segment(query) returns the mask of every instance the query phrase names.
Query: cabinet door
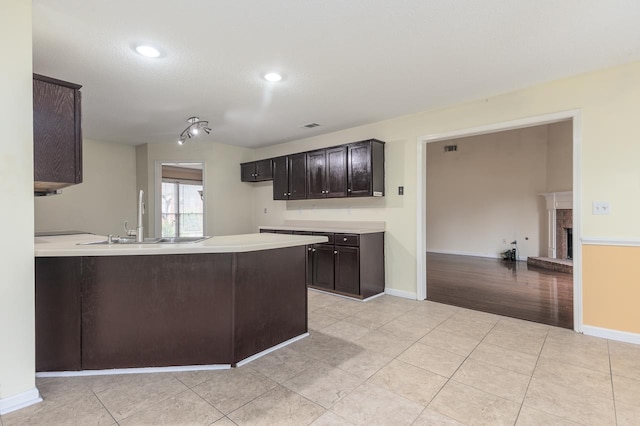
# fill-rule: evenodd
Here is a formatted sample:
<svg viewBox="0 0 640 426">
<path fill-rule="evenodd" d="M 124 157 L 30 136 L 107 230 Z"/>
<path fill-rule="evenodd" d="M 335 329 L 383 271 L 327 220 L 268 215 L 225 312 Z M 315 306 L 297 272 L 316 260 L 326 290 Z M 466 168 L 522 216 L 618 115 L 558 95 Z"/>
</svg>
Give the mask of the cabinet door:
<svg viewBox="0 0 640 426">
<path fill-rule="evenodd" d="M 82 182 L 82 173 L 80 111 L 80 94 L 79 90 L 39 79 L 34 76 L 33 85 L 34 166 L 34 181 L 51 183 L 51 190 Z"/>
<path fill-rule="evenodd" d="M 371 144 L 368 142 L 359 143 L 348 146 L 348 196 L 372 196 L 371 155 Z"/>
<path fill-rule="evenodd" d="M 326 149 L 326 184 L 325 188 L 327 197 L 331 198 L 347 196 L 347 148 L 343 146 L 338 148 Z"/>
<path fill-rule="evenodd" d="M 273 200 L 287 200 L 289 191 L 289 178 L 287 157 L 280 157 L 273 159 Z"/>
<path fill-rule="evenodd" d="M 333 245 L 316 244 L 313 249 L 313 285 L 319 287 L 329 289 L 334 289 L 334 250 Z"/>
<path fill-rule="evenodd" d="M 289 170 L 289 199 L 306 199 L 306 154 L 302 153 L 288 156 Z"/>
<path fill-rule="evenodd" d="M 343 246 L 335 246 L 335 290 L 350 294 L 359 295 L 360 293 L 360 287 L 359 248 Z"/>
<path fill-rule="evenodd" d="M 256 173 L 255 180 L 258 181 L 264 181 L 273 179 L 273 174 L 272 161 L 270 158 L 265 160 L 255 161 L 255 175 Z"/>
<path fill-rule="evenodd" d="M 241 164 L 241 181 L 244 182 L 252 182 L 256 180 L 255 177 L 255 163 L 251 162 L 253 163 L 247 163 Z"/>
<path fill-rule="evenodd" d="M 306 154 L 307 170 L 306 176 L 307 182 L 306 194 L 307 198 L 325 198 L 326 196 L 325 189 L 326 191 L 326 151 L 323 150 L 310 152 Z"/>
</svg>

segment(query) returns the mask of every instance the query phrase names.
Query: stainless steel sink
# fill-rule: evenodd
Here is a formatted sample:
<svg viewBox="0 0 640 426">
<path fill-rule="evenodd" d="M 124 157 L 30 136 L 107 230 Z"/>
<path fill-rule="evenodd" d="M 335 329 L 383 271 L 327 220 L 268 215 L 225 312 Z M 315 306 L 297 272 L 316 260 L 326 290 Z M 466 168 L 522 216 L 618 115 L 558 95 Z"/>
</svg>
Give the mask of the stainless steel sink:
<svg viewBox="0 0 640 426">
<path fill-rule="evenodd" d="M 193 243 L 203 241 L 212 237 L 206 236 L 204 237 L 167 237 L 159 238 L 157 242 L 159 243 L 166 244 Z"/>
<path fill-rule="evenodd" d="M 145 238 L 143 242 L 136 242 L 136 238 L 124 237 L 112 237 L 111 243 L 107 240 L 81 243 L 77 243 L 77 245 L 106 245 L 113 244 L 111 245 L 130 244 L 172 244 L 195 243 L 211 238 L 209 235 L 204 237 L 174 237 L 152 238 Z"/>
</svg>

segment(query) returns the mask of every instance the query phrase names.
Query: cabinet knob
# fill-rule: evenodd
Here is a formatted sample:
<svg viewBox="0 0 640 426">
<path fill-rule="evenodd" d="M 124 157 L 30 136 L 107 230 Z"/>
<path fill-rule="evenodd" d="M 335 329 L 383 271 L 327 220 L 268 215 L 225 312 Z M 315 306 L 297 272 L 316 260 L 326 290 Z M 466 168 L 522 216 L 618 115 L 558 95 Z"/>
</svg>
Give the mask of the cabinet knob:
<svg viewBox="0 0 640 426">
<path fill-rule="evenodd" d="M 315 252 L 317 250 L 315 248 L 311 251 Z"/>
<path fill-rule="evenodd" d="M 312 251 L 312 248 L 310 247 L 309 246 L 308 251 Z"/>
<path fill-rule="evenodd" d="M 339 252 L 334 250 L 334 255 L 337 254 L 339 254 L 337 253 Z"/>
<path fill-rule="evenodd" d="M 291 193 L 286 194 L 289 196 L 291 196 Z"/>
<path fill-rule="evenodd" d="M 283 192 L 283 196 L 287 196 L 287 195 L 286 191 L 284 194 Z"/>
<path fill-rule="evenodd" d="M 346 236 L 344 239 L 343 237 L 343 241 L 346 242 L 347 240 Z"/>
<path fill-rule="evenodd" d="M 350 187 L 349 189 L 347 189 L 348 192 L 352 192 L 351 191 Z"/>
</svg>

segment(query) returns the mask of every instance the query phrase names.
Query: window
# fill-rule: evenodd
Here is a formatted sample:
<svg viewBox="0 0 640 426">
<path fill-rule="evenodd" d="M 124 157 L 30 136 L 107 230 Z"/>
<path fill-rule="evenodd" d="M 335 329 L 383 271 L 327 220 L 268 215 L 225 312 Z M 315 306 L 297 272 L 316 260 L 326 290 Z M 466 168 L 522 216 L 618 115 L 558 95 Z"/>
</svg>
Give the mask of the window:
<svg viewBox="0 0 640 426">
<path fill-rule="evenodd" d="M 163 180 L 162 185 L 162 237 L 172 237 L 203 236 L 203 200 L 201 195 L 203 190 L 202 184 L 174 181 Z"/>
</svg>

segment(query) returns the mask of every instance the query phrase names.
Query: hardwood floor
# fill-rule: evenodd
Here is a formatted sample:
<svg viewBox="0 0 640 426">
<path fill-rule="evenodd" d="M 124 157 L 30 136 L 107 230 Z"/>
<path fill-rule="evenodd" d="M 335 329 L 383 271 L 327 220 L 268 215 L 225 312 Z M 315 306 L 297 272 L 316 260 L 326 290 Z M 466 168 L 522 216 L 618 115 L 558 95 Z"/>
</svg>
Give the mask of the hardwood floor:
<svg viewBox="0 0 640 426">
<path fill-rule="evenodd" d="M 572 274 L 557 272 L 529 266 L 524 261 L 510 262 L 497 259 L 432 253 L 427 253 L 427 300 L 533 321 L 550 325 L 573 329 L 573 279 Z"/>
</svg>

